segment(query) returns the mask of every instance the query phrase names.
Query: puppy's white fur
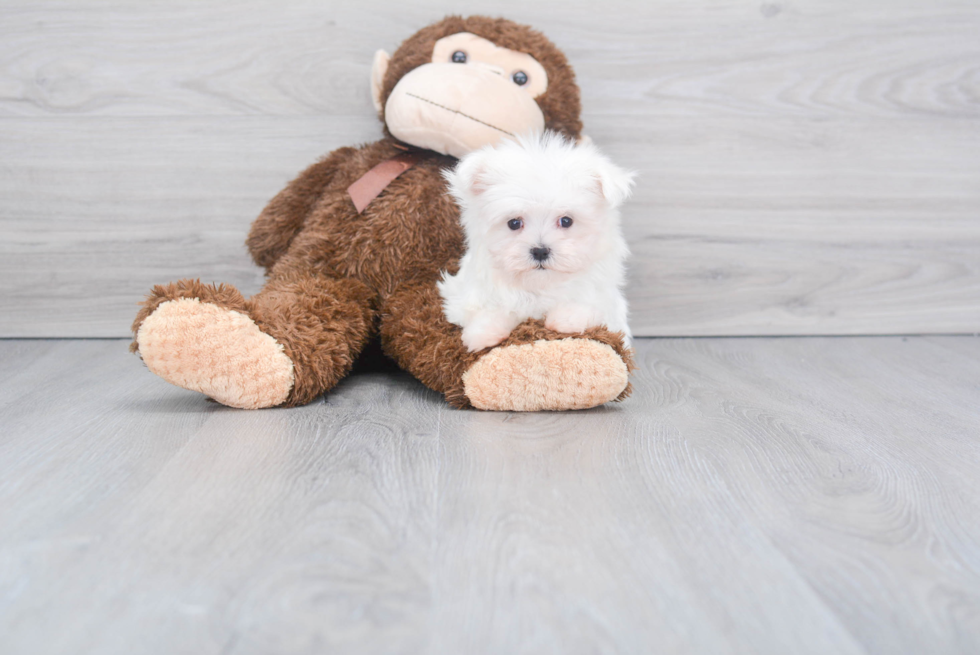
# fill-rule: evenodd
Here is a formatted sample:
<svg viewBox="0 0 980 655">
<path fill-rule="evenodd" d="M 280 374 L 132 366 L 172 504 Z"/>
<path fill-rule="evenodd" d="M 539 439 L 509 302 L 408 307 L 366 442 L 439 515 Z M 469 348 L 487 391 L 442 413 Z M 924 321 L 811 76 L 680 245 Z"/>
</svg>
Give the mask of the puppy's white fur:
<svg viewBox="0 0 980 655">
<path fill-rule="evenodd" d="M 447 319 L 463 328 L 462 341 L 471 352 L 501 343 L 518 324 L 529 318 L 544 319 L 546 326 L 559 332 L 578 333 L 592 326 L 606 325 L 610 330 L 623 333 L 629 346 L 631 336 L 627 322 L 627 304 L 622 292 L 628 248 L 621 232 L 618 208 L 629 196 L 634 175 L 617 167 L 590 143 L 574 145 L 556 133 L 545 133 L 478 150 L 461 159 L 454 171 L 445 172 L 450 191 L 460 206 L 467 247 L 456 276 L 445 275 L 439 286 Z M 536 261 L 531 248 L 547 248 L 550 252 L 544 261 Z M 522 223 L 516 231 L 507 224 L 516 218 Z M 562 227 L 563 216 L 571 219 L 570 227 Z"/>
</svg>

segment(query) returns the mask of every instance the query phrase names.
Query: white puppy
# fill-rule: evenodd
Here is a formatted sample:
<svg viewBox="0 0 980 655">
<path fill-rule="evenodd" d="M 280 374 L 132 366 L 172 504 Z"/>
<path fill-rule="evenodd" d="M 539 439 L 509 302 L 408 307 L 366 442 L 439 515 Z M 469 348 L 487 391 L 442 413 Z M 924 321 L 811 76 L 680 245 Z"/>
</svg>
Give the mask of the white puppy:
<svg viewBox="0 0 980 655">
<path fill-rule="evenodd" d="M 590 327 L 603 325 L 623 334 L 629 346 L 631 336 L 627 323 L 627 304 L 622 293 L 628 249 L 621 231 L 618 208 L 631 193 L 633 174 L 620 169 L 590 144 L 574 145 L 556 133 L 547 133 L 477 150 L 461 159 L 454 171 L 445 173 L 452 194 L 460 206 L 467 247 L 456 276 L 445 275 L 439 286 L 447 319 L 463 328 L 462 341 L 471 352 L 501 343 L 517 325 L 529 318 L 544 319 L 546 327 L 564 333 L 579 333 Z"/>
</svg>

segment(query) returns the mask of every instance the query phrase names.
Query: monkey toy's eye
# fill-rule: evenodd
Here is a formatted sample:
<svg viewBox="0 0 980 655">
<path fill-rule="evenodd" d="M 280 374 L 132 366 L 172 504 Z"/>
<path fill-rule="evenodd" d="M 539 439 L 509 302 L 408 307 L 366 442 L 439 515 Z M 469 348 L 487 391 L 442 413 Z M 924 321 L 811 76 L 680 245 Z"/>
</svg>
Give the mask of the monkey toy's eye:
<svg viewBox="0 0 980 655">
<path fill-rule="evenodd" d="M 519 230 L 523 226 L 523 222 L 521 218 L 516 218 L 508 221 L 507 226 L 512 230 Z"/>
<path fill-rule="evenodd" d="M 455 51 L 452 55 L 452 63 L 465 63 L 467 60 L 467 56 L 465 52 L 461 51 Z"/>
<path fill-rule="evenodd" d="M 568 228 L 572 225 L 573 221 L 571 217 L 565 216 L 560 218 L 560 226 L 563 228 Z"/>
<path fill-rule="evenodd" d="M 522 71 L 516 71 L 512 76 L 512 80 L 518 85 L 522 86 L 526 84 L 528 80 L 527 74 Z"/>
</svg>

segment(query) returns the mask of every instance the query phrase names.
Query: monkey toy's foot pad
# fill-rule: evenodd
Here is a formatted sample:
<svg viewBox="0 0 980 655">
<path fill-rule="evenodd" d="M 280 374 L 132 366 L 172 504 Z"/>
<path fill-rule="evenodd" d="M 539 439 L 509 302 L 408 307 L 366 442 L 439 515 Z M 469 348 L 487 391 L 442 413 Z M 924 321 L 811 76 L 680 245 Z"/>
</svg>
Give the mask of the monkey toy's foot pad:
<svg viewBox="0 0 980 655">
<path fill-rule="evenodd" d="M 623 392 L 628 382 L 628 368 L 622 358 L 608 345 L 590 339 L 569 338 L 552 341 L 540 340 L 533 343 L 508 346 L 492 350 L 481 358 L 463 375 L 464 392 L 474 407 L 486 410 L 513 411 L 563 410 L 591 408 L 615 399 Z"/>
<path fill-rule="evenodd" d="M 161 303 L 142 323 L 137 334 L 138 350 L 143 360 L 151 371 L 171 383 L 181 387 L 203 393 L 223 404 L 234 407 L 250 409 L 275 406 L 285 402 L 292 388 L 294 379 L 292 362 L 275 339 L 261 331 L 251 318 L 241 313 L 191 298 L 182 298 Z"/>
</svg>

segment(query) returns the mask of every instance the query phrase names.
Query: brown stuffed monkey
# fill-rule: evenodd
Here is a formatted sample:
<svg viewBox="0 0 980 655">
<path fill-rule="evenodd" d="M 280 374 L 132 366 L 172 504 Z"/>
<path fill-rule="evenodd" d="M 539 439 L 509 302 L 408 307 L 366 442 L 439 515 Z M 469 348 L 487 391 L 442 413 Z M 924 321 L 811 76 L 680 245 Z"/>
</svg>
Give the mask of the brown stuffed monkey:
<svg viewBox="0 0 980 655">
<path fill-rule="evenodd" d="M 576 335 L 555 333 L 534 319 L 521 324 L 499 346 L 470 354 L 461 342 L 461 329 L 445 320 L 436 283 L 444 271 L 455 272 L 465 247 L 457 207 L 446 191 L 442 171 L 468 152 L 511 135 L 548 128 L 581 139 L 579 91 L 565 56 L 539 32 L 503 19 L 449 17 L 409 37 L 391 57 L 379 50 L 372 71 L 372 94 L 386 133 L 382 140 L 360 147 L 341 147 L 307 169 L 271 201 L 252 226 L 246 243 L 255 262 L 267 269 L 267 284 L 249 300 L 232 287 L 185 280 L 153 288 L 135 319 L 133 348 L 151 371 L 173 384 L 202 393 L 232 407 L 255 408 L 306 404 L 338 384 L 369 340 L 379 338 L 384 353 L 455 407 L 527 411 L 589 408 L 628 395 L 632 360 L 620 334 L 597 327 Z"/>
</svg>

